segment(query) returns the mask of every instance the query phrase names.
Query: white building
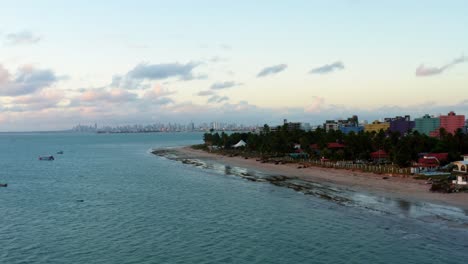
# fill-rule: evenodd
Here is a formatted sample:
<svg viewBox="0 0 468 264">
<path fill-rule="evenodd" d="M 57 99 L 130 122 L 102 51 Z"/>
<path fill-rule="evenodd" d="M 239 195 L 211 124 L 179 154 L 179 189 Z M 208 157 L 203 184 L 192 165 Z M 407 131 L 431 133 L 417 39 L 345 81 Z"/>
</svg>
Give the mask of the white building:
<svg viewBox="0 0 468 264">
<path fill-rule="evenodd" d="M 454 173 L 455 171 L 456 175 L 457 179 L 453 181 L 453 183 L 461 185 L 468 185 L 468 155 L 464 155 L 464 160 L 460 161 L 453 162 L 452 164 L 456 166 L 453 171 Z"/>
</svg>

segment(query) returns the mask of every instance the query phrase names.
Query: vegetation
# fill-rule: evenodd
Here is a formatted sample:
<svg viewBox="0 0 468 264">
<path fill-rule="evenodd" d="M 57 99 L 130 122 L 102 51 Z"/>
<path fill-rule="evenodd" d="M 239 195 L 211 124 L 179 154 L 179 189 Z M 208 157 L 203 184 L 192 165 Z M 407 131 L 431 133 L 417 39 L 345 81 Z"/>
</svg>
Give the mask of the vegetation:
<svg viewBox="0 0 468 264">
<path fill-rule="evenodd" d="M 375 151 L 382 150 L 389 154 L 389 161 L 402 167 L 410 166 L 411 162 L 417 160 L 419 153 L 450 153 L 448 162 L 458 160 L 462 154 L 468 153 L 468 136 L 460 130 L 453 135 L 441 129 L 439 138 L 430 137 L 419 133 L 415 131 L 406 135 L 401 135 L 397 132 L 365 132 L 344 134 L 340 131 L 326 131 L 320 128 L 314 131 L 291 130 L 285 125 L 273 131 L 265 124 L 261 133 L 237 133 L 229 134 L 222 132 L 221 134 L 212 132 L 204 134 L 204 140 L 207 145 L 216 146 L 220 148 L 229 149 L 241 139 L 248 143 L 245 148 L 246 152 L 256 153 L 260 156 L 282 156 L 295 151 L 294 144 L 300 144 L 302 150 L 310 155 L 314 159 L 325 157 L 332 160 L 350 160 L 357 161 L 362 160 L 366 161 L 371 158 L 370 154 Z M 329 142 L 335 142 L 345 144 L 346 148 L 334 150 L 326 147 Z M 311 144 L 317 144 L 318 149 L 311 149 Z"/>
<path fill-rule="evenodd" d="M 191 148 L 199 150 L 207 150 L 207 145 L 205 144 L 198 144 L 196 145 L 192 145 Z"/>
</svg>

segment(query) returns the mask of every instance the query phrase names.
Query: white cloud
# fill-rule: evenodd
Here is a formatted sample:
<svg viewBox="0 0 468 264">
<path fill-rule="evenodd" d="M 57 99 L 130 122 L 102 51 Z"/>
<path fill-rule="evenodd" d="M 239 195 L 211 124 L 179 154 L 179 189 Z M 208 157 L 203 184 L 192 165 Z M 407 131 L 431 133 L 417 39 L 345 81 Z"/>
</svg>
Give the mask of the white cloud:
<svg viewBox="0 0 468 264">
<path fill-rule="evenodd" d="M 424 77 L 436 75 L 440 74 L 449 69 L 455 66 L 455 65 L 463 63 L 468 62 L 468 57 L 462 56 L 455 59 L 451 62 L 447 64 L 440 67 L 427 67 L 422 64 L 416 69 L 415 75 L 419 77 Z"/>
<path fill-rule="evenodd" d="M 20 32 L 7 34 L 5 38 L 5 43 L 8 45 L 22 45 L 35 44 L 39 42 L 42 38 L 41 37 L 36 35 L 29 31 L 22 31 Z"/>
</svg>

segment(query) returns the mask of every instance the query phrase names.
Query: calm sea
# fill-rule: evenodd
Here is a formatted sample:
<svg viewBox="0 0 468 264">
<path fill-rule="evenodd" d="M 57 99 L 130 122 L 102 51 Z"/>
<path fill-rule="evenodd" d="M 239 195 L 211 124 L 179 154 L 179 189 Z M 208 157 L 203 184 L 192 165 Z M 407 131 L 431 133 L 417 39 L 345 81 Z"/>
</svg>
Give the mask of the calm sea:
<svg viewBox="0 0 468 264">
<path fill-rule="evenodd" d="M 151 148 L 182 146 L 201 142 L 202 135 L 197 133 L 103 134 L 18 133 L 14 134 L 0 134 L 0 183 L 8 183 L 8 188 L 0 188 L 0 263 L 249 263 L 468 263 L 468 233 L 466 229 L 466 212 L 450 209 L 458 220 L 454 223 L 445 219 L 444 208 L 435 208 L 430 216 L 434 221 L 424 217 L 424 205 L 413 205 L 404 201 L 397 202 L 355 194 L 362 206 L 346 206 L 265 183 L 255 183 L 227 174 L 222 170 L 195 167 L 149 154 Z M 39 161 L 37 156 L 54 154 L 56 161 Z M 55 155 L 60 150 L 64 150 L 64 155 Z"/>
</svg>

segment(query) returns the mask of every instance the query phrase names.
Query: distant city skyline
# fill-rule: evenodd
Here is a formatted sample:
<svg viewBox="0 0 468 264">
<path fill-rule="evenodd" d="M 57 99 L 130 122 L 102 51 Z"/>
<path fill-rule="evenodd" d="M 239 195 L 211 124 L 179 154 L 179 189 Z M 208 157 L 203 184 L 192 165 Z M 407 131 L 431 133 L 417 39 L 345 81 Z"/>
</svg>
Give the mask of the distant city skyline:
<svg viewBox="0 0 468 264">
<path fill-rule="evenodd" d="M 0 131 L 32 131 L 68 129 L 78 123 L 115 125 L 122 124 L 181 123 L 214 121 L 228 123 L 235 122 L 247 125 L 262 124 L 280 124 L 283 119 L 318 124 L 327 119 L 337 119 L 356 114 L 364 121 L 409 114 L 413 119 L 427 114 L 436 115 L 453 111 L 468 116 L 468 36 L 466 32 L 468 2 L 460 0 L 442 1 L 381 1 L 359 0 L 314 1 L 240 1 L 230 2 L 208 1 L 103 1 L 88 3 L 50 0 L 38 1 L 3 2 L 0 12 Z"/>
<path fill-rule="evenodd" d="M 112 133 L 157 132 L 184 132 L 209 131 L 212 129 L 218 131 L 253 131 L 261 125 L 247 125 L 235 123 L 207 122 L 196 124 L 191 122 L 186 124 L 176 123 L 166 123 L 144 124 L 124 124 L 112 126 L 108 125 L 104 125 L 98 126 L 98 124 L 79 124 L 70 129 L 64 131 L 81 132 L 97 132 Z"/>
</svg>

